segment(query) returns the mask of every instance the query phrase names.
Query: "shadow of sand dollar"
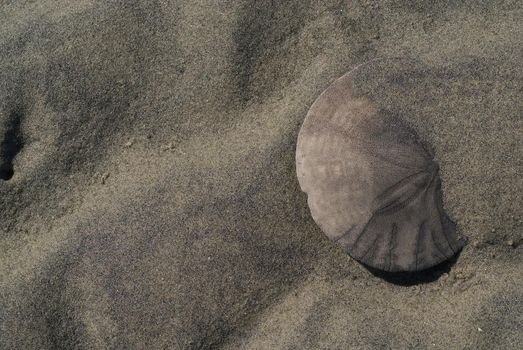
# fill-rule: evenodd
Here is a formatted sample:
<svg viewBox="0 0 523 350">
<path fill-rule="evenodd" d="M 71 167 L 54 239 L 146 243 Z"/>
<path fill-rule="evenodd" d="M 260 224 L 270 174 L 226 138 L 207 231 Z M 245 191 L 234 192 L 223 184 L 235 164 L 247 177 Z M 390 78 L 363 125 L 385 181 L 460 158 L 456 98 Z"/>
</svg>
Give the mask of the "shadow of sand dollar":
<svg viewBox="0 0 523 350">
<path fill-rule="evenodd" d="M 395 59 L 388 61 L 373 61 L 360 66 L 338 79 L 320 95 L 309 110 L 298 137 L 296 156 L 297 174 L 302 190 L 308 194 L 308 202 L 313 218 L 330 239 L 342 245 L 351 256 L 365 265 L 381 270 L 393 272 L 423 270 L 442 263 L 460 251 L 466 240 L 457 236 L 455 226 L 443 209 L 439 168 L 432 150 L 403 119 L 400 114 L 407 109 L 390 102 L 395 97 L 387 92 L 397 90 L 400 85 L 413 84 L 423 71 L 419 64 L 410 60 Z"/>
</svg>

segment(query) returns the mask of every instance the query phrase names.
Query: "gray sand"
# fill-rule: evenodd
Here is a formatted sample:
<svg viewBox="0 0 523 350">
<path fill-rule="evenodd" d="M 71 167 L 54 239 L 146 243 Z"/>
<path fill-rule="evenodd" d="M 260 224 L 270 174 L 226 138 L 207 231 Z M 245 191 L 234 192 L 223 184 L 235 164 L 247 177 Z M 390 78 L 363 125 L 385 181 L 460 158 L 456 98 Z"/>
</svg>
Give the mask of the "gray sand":
<svg viewBox="0 0 523 350">
<path fill-rule="evenodd" d="M 409 1 L 187 1 L 3 1 L 0 7 L 0 142 L 11 145 L 0 161 L 13 171 L 8 180 L 0 180 L 0 349 L 218 349 L 518 349 L 523 342 L 523 259 L 522 255 L 523 185 L 521 152 L 523 148 L 523 5 L 518 1 L 418 1 L 416 6 Z M 433 282 L 403 285 L 376 277 L 329 241 L 314 223 L 296 179 L 294 159 L 297 133 L 311 103 L 332 81 L 360 63 L 376 58 L 412 56 L 430 66 L 439 90 L 419 90 L 415 97 L 425 102 L 414 107 L 408 121 L 433 145 L 441 170 L 445 208 L 469 242 L 453 266 Z"/>
</svg>

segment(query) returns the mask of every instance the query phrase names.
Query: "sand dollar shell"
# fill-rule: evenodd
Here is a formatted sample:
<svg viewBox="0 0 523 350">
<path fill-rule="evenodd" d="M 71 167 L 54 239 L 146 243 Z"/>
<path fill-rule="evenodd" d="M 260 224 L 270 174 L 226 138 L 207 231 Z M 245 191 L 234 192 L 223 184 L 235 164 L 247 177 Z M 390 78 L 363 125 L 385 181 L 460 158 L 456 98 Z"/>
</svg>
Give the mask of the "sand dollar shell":
<svg viewBox="0 0 523 350">
<path fill-rule="evenodd" d="M 450 258 L 464 246 L 466 240 L 457 238 L 455 226 L 443 210 L 441 184 L 438 165 L 431 150 L 397 113 L 386 108 L 390 101 L 376 101 L 381 98 L 394 100 L 394 98 L 378 92 L 393 88 L 394 84 L 409 76 L 387 73 L 387 65 L 382 62 L 374 62 L 360 66 L 337 80 L 322 93 L 309 110 L 298 137 L 296 156 L 297 175 L 302 190 L 308 194 L 308 202 L 313 219 L 330 239 L 342 245 L 350 256 L 366 265 L 385 271 L 417 271 L 432 267 Z M 405 65 L 415 67 L 414 62 L 394 62 L 395 68 L 390 72 L 398 72 L 398 67 Z"/>
</svg>

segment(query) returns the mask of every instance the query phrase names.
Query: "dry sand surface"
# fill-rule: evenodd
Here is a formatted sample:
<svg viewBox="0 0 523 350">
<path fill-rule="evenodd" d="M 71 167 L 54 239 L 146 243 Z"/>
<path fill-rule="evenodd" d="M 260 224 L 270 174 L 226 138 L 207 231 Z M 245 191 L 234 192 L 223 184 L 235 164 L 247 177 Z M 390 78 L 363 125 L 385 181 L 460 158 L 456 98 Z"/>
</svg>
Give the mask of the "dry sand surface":
<svg viewBox="0 0 523 350">
<path fill-rule="evenodd" d="M 521 349 L 523 342 L 523 258 L 522 254 L 523 186 L 523 3 L 519 1 L 258 1 L 187 1 L 3 0 L 0 7 L 0 349 Z M 457 260 L 422 274 L 398 278 L 373 274 L 328 240 L 311 219 L 305 195 L 300 191 L 295 172 L 296 137 L 306 114 L 316 97 L 335 79 L 360 63 L 379 58 L 409 56 L 423 62 L 426 87 L 407 86 L 412 92 L 395 98 L 414 101 L 407 119 L 433 146 L 441 168 L 445 208 L 469 242 Z"/>
</svg>

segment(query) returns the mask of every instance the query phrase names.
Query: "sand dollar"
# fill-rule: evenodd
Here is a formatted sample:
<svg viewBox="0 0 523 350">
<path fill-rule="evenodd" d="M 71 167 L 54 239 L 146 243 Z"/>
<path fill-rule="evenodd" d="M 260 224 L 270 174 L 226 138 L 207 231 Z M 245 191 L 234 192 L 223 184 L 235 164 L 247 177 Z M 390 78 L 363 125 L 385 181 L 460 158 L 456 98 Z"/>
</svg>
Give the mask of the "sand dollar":
<svg viewBox="0 0 523 350">
<path fill-rule="evenodd" d="M 334 82 L 319 96 L 310 109 L 299 133 L 296 154 L 297 175 L 301 188 L 308 196 L 308 202 L 313 219 L 330 239 L 342 245 L 349 255 L 365 265 L 385 271 L 417 271 L 432 267 L 455 255 L 465 245 L 465 239 L 458 237 L 455 226 L 443 209 L 441 183 L 438 166 L 431 148 L 400 115 L 396 109 L 387 109 L 387 105 L 394 105 L 394 92 L 390 94 L 385 93 L 401 84 L 415 84 L 416 74 L 420 70 L 414 61 L 392 61 L 395 69 L 387 69 L 387 62 L 375 61 L 359 66 Z"/>
</svg>

